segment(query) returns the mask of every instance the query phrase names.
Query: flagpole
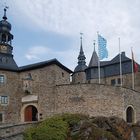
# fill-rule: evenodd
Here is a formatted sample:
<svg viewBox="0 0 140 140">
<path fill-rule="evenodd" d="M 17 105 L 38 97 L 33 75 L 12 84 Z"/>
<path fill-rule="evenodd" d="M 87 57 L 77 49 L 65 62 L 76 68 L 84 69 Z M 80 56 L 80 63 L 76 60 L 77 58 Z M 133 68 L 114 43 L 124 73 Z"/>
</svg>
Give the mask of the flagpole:
<svg viewBox="0 0 140 140">
<path fill-rule="evenodd" d="M 100 61 L 99 48 L 99 43 L 98 45 L 98 73 L 99 85 L 101 83 L 100 76 Z M 99 32 L 97 32 L 97 37 L 99 34 Z"/>
<path fill-rule="evenodd" d="M 132 47 L 131 48 L 132 60 L 132 87 L 133 91 L 135 87 L 134 84 L 135 86 L 134 81 L 135 83 L 134 74 L 134 58 L 133 54 Z"/>
<path fill-rule="evenodd" d="M 98 69 L 99 81 L 99 85 L 101 83 L 100 76 L 100 59 L 98 59 Z"/>
<path fill-rule="evenodd" d="M 121 51 L 120 42 L 120 38 L 118 39 L 119 41 L 119 51 L 120 63 L 120 75 L 121 87 L 122 85 L 122 64 Z"/>
</svg>

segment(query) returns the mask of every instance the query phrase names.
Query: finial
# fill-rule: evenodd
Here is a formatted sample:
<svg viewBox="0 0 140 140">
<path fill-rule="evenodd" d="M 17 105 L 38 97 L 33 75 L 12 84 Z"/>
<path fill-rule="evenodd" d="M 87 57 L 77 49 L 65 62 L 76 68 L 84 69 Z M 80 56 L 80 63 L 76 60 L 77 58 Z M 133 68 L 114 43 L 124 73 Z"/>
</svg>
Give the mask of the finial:
<svg viewBox="0 0 140 140">
<path fill-rule="evenodd" d="M 83 33 L 80 33 L 81 45 L 82 45 Z"/>
<path fill-rule="evenodd" d="M 95 40 L 93 40 L 94 50 L 95 53 Z"/>
<path fill-rule="evenodd" d="M 82 42 L 83 37 L 83 33 L 80 33 L 80 37 L 81 43 L 80 52 L 83 53 Z"/>
<path fill-rule="evenodd" d="M 4 10 L 4 14 L 3 19 L 6 20 L 7 20 L 6 12 L 9 7 L 5 6 Z"/>
</svg>

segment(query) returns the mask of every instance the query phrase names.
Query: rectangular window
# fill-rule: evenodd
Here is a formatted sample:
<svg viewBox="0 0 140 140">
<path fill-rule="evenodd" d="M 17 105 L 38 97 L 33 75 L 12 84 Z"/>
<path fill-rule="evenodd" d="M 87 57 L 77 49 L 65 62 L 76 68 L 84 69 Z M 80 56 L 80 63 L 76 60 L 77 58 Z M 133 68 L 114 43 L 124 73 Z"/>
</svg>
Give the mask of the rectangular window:
<svg viewBox="0 0 140 140">
<path fill-rule="evenodd" d="M 9 104 L 8 103 L 8 96 L 0 96 L 0 104 L 5 105 Z"/>
<path fill-rule="evenodd" d="M 114 86 L 116 83 L 115 79 L 112 79 L 111 81 L 111 85 Z"/>
<path fill-rule="evenodd" d="M 5 78 L 4 75 L 0 75 L 0 84 L 3 84 L 5 82 Z"/>
<path fill-rule="evenodd" d="M 121 79 L 119 77 L 117 81 L 119 82 L 117 82 L 120 86 L 121 82 Z"/>
<path fill-rule="evenodd" d="M 0 113 L 0 123 L 3 122 L 3 115 L 4 114 Z"/>
</svg>

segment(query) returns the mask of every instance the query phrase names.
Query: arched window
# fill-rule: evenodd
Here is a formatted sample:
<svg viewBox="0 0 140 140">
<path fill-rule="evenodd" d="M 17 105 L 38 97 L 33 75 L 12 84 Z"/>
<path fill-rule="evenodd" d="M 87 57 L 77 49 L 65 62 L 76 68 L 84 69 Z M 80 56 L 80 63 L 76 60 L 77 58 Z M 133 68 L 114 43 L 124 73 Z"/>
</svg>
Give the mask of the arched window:
<svg viewBox="0 0 140 140">
<path fill-rule="evenodd" d="M 126 119 L 127 123 L 134 123 L 134 109 L 130 106 L 129 106 L 126 111 Z"/>
</svg>

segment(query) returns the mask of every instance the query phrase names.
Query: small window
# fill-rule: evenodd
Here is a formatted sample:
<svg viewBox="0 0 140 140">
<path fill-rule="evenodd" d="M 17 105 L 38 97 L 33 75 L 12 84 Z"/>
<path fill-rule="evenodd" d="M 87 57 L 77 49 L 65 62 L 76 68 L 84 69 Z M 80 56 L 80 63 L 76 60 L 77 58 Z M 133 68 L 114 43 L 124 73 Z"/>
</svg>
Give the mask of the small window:
<svg viewBox="0 0 140 140">
<path fill-rule="evenodd" d="M 111 81 L 111 85 L 114 86 L 116 83 L 115 79 L 112 79 Z"/>
<path fill-rule="evenodd" d="M 8 103 L 8 96 L 0 96 L 0 104 L 5 105 L 9 104 Z"/>
<path fill-rule="evenodd" d="M 62 71 L 62 77 L 64 77 L 64 73 Z"/>
<path fill-rule="evenodd" d="M 117 80 L 118 85 L 119 84 L 121 84 L 121 79 L 119 77 Z"/>
<path fill-rule="evenodd" d="M 4 114 L 0 113 L 0 123 L 3 122 L 3 115 Z"/>
<path fill-rule="evenodd" d="M 0 84 L 3 84 L 5 81 L 5 76 L 4 75 L 0 75 Z"/>
</svg>

